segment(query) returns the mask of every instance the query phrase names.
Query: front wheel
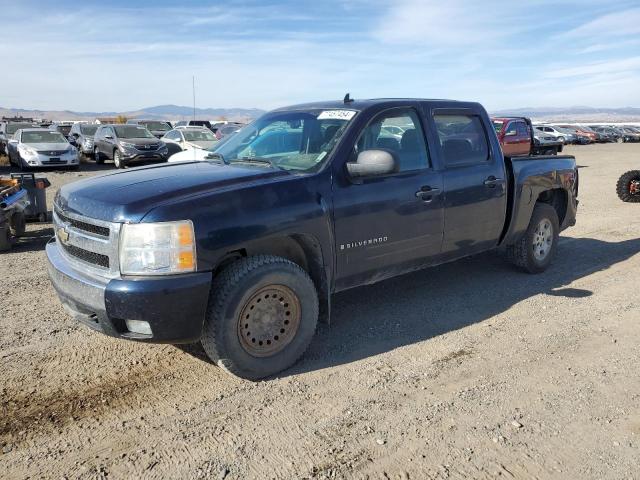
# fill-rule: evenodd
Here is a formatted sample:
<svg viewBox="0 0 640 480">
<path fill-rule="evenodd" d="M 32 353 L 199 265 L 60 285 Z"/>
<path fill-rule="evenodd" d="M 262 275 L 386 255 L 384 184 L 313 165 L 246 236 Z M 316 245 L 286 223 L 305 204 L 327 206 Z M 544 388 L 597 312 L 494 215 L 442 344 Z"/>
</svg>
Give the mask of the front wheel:
<svg viewBox="0 0 640 480">
<path fill-rule="evenodd" d="M 125 167 L 126 166 L 121 152 L 119 151 L 121 150 L 116 149 L 113 154 L 113 158 L 114 162 L 116 168 L 120 169 Z"/>
<path fill-rule="evenodd" d="M 228 266 L 214 279 L 201 340 L 205 353 L 219 366 L 236 376 L 251 380 L 255 380 L 278 373 L 294 364 L 305 352 L 315 332 L 318 316 L 318 299 L 315 287 L 308 274 L 296 264 L 281 257 L 261 255 L 241 259 Z"/>
<path fill-rule="evenodd" d="M 104 158 L 97 147 L 95 147 L 94 150 L 94 159 L 97 164 L 103 164 L 105 160 Z"/>
<path fill-rule="evenodd" d="M 515 265 L 530 273 L 540 273 L 546 270 L 554 257 L 559 237 L 559 220 L 556 210 L 551 206 L 545 203 L 537 203 L 534 208 L 527 231 L 518 242 L 507 247 L 507 258 Z"/>
<path fill-rule="evenodd" d="M 640 170 L 633 170 L 625 173 L 620 177 L 617 183 L 616 189 L 618 197 L 624 202 L 636 203 L 640 202 Z"/>
</svg>

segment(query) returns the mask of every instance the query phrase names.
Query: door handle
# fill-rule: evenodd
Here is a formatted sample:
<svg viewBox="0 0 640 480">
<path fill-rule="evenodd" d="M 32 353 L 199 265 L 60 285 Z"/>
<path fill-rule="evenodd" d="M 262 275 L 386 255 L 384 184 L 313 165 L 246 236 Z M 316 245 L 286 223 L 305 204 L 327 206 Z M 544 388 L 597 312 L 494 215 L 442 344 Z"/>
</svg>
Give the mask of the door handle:
<svg viewBox="0 0 640 480">
<path fill-rule="evenodd" d="M 494 176 L 490 176 L 483 182 L 485 186 L 486 186 L 490 188 L 495 188 L 496 185 L 503 184 L 505 180 L 498 178 Z"/>
<path fill-rule="evenodd" d="M 434 199 L 432 198 L 440 193 L 440 189 L 436 188 L 433 188 L 429 186 L 423 186 L 420 190 L 415 193 L 416 197 L 421 199 L 425 203 L 429 203 Z"/>
</svg>

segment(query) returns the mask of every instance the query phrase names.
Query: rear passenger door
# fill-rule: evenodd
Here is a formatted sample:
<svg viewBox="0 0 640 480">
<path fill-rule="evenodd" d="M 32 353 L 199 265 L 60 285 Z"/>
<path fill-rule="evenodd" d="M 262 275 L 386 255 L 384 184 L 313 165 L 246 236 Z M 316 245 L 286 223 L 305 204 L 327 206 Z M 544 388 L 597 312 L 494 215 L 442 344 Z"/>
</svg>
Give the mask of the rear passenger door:
<svg viewBox="0 0 640 480">
<path fill-rule="evenodd" d="M 460 257 L 487 250 L 496 246 L 503 230 L 507 206 L 505 165 L 501 155 L 494 155 L 490 145 L 487 128 L 480 113 L 469 109 L 434 110 L 434 121 L 439 141 L 441 164 L 443 168 L 445 226 L 442 253 L 447 259 Z"/>
</svg>

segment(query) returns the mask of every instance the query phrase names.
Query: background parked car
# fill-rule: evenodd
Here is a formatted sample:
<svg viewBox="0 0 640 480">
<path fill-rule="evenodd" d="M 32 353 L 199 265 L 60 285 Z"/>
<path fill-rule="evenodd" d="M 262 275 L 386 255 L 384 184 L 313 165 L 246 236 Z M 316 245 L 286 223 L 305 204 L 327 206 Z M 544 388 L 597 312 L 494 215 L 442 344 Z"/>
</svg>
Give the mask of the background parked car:
<svg viewBox="0 0 640 480">
<path fill-rule="evenodd" d="M 77 151 L 60 132 L 56 131 L 39 128 L 28 128 L 18 130 L 15 134 L 13 139 L 9 143 L 9 159 L 10 163 L 24 169 L 35 167 L 60 166 L 68 166 L 77 168 L 79 163 Z"/>
<path fill-rule="evenodd" d="M 620 128 L 623 133 L 624 133 L 624 137 L 623 137 L 625 142 L 640 142 L 640 129 L 638 129 L 634 127 L 629 126 L 625 126 Z"/>
<path fill-rule="evenodd" d="M 564 142 L 545 132 L 533 129 L 533 142 L 532 155 L 556 155 L 563 151 Z"/>
<path fill-rule="evenodd" d="M 70 132 L 72 127 L 74 123 L 72 122 L 53 122 L 49 127 L 50 130 L 53 130 L 57 131 L 66 137 L 69 137 Z"/>
<path fill-rule="evenodd" d="M 79 153 L 88 156 L 93 156 L 94 138 L 98 125 L 85 123 L 75 123 L 71 128 L 69 136 L 70 143 L 74 144 L 78 150 Z"/>
<path fill-rule="evenodd" d="M 204 127 L 179 127 L 166 133 L 162 139 L 166 144 L 169 150 L 169 155 L 191 148 L 196 149 L 209 149 L 215 145 L 218 141 L 215 135 L 208 129 Z"/>
<path fill-rule="evenodd" d="M 622 142 L 622 135 L 617 131 L 610 127 L 598 125 L 589 125 L 589 129 L 590 128 L 599 134 L 602 135 L 606 142 Z"/>
<path fill-rule="evenodd" d="M 575 140 L 575 135 L 571 133 L 567 132 L 561 132 L 555 127 L 548 125 L 543 125 L 537 124 L 533 125 L 534 129 L 534 134 L 536 133 L 535 131 L 543 133 L 546 136 L 553 137 L 554 139 L 563 143 L 572 143 L 572 140 Z"/>
<path fill-rule="evenodd" d="M 102 163 L 107 159 L 113 159 L 116 168 L 124 168 L 132 162 L 149 160 L 164 161 L 168 160 L 168 149 L 165 143 L 155 137 L 147 128 L 138 125 L 118 124 L 106 124 L 99 127 L 96 132 L 94 139 L 94 157 L 97 163 Z"/>
<path fill-rule="evenodd" d="M 577 126 L 571 125 L 558 125 L 556 126 L 575 134 L 577 139 L 576 143 L 582 145 L 592 143 L 596 141 L 596 135 L 593 133 L 589 133 L 583 130 Z"/>
<path fill-rule="evenodd" d="M 8 142 L 12 139 L 14 135 L 19 129 L 36 127 L 38 126 L 30 122 L 19 122 L 8 121 L 0 123 L 0 153 L 8 153 L 7 146 L 8 148 Z"/>
<path fill-rule="evenodd" d="M 128 120 L 126 124 L 134 124 L 143 126 L 147 128 L 152 134 L 158 138 L 162 138 L 166 133 L 172 129 L 170 123 L 164 121 L 150 120 L 144 120 L 134 119 L 132 120 Z"/>
<path fill-rule="evenodd" d="M 189 120 L 187 121 L 179 121 L 175 123 L 174 128 L 188 126 L 196 126 L 205 127 L 209 129 L 209 130 L 213 132 L 213 128 L 212 123 L 207 120 Z"/>
</svg>

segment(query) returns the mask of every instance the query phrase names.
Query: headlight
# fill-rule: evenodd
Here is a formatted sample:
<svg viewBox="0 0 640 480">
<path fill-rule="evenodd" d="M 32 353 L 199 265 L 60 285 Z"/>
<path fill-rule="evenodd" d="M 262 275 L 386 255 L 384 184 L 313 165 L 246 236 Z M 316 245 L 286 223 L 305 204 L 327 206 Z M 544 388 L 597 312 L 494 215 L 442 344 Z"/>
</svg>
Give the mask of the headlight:
<svg viewBox="0 0 640 480">
<path fill-rule="evenodd" d="M 193 225 L 190 220 L 172 222 L 129 224 L 124 224 L 121 231 L 119 250 L 120 268 L 121 273 L 125 275 L 162 275 L 192 272 L 196 270 L 196 251 Z"/>
<path fill-rule="evenodd" d="M 123 148 L 127 149 L 135 149 L 136 147 L 136 145 L 132 143 L 124 142 L 120 142 L 120 144 Z"/>
<path fill-rule="evenodd" d="M 37 151 L 34 149 L 25 145 L 18 145 L 18 150 L 22 155 L 27 156 L 37 156 Z"/>
</svg>

